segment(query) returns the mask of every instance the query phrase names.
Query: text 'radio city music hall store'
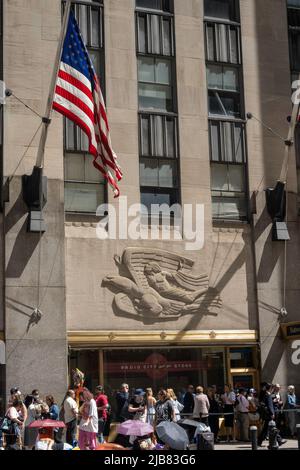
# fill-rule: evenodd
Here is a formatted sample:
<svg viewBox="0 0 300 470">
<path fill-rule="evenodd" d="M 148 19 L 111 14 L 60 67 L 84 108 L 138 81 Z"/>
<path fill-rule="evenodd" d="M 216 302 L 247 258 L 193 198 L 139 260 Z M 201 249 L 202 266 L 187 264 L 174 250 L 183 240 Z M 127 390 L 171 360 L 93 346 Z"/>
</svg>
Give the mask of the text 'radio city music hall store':
<svg viewBox="0 0 300 470">
<path fill-rule="evenodd" d="M 162 387 L 173 388 L 178 396 L 184 393 L 189 384 L 207 386 L 216 385 L 219 391 L 223 390 L 224 384 L 230 382 L 235 387 L 243 386 L 249 388 L 256 386 L 258 381 L 257 368 L 257 351 L 256 346 L 221 347 L 187 347 L 124 349 L 71 350 L 70 357 L 70 370 L 77 368 L 86 372 L 86 385 L 93 390 L 99 383 L 103 384 L 107 393 L 111 398 L 123 382 L 128 383 L 131 389 L 143 387 L 144 388 L 151 387 L 155 393 Z"/>
</svg>

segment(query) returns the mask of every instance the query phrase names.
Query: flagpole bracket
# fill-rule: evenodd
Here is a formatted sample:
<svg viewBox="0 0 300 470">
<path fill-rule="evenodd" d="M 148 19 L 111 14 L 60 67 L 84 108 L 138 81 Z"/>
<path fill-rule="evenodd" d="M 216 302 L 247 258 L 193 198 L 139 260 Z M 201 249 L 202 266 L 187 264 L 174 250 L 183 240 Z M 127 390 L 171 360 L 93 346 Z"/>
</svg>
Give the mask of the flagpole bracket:
<svg viewBox="0 0 300 470">
<path fill-rule="evenodd" d="M 51 123 L 51 119 L 46 117 L 43 117 L 42 120 L 43 123 L 49 125 Z"/>
<path fill-rule="evenodd" d="M 293 146 L 294 143 L 293 140 L 289 139 L 287 139 L 284 141 L 286 146 L 289 147 Z"/>
</svg>

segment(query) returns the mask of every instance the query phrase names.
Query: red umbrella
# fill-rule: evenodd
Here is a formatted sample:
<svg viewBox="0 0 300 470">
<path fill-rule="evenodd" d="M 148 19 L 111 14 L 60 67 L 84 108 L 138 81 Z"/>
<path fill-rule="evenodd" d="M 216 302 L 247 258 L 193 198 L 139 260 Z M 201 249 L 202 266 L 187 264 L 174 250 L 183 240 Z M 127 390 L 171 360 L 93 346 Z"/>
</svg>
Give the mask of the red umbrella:
<svg viewBox="0 0 300 470">
<path fill-rule="evenodd" d="M 37 420 L 32 422 L 28 427 L 31 428 L 64 428 L 66 427 L 64 422 L 60 421 L 53 420 L 49 419 L 44 419 L 46 420 Z"/>
</svg>

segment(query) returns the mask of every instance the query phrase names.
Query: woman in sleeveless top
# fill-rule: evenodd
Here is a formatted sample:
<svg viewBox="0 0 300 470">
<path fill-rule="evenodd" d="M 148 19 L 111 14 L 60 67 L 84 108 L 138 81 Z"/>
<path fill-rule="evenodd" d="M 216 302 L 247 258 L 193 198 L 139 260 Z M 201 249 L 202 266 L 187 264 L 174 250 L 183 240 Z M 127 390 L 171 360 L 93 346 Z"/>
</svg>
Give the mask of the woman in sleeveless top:
<svg viewBox="0 0 300 470">
<path fill-rule="evenodd" d="M 152 388 L 147 388 L 146 390 L 146 394 L 147 412 L 147 422 L 152 425 L 154 424 L 155 416 L 155 411 L 156 399 L 154 398 Z"/>
</svg>

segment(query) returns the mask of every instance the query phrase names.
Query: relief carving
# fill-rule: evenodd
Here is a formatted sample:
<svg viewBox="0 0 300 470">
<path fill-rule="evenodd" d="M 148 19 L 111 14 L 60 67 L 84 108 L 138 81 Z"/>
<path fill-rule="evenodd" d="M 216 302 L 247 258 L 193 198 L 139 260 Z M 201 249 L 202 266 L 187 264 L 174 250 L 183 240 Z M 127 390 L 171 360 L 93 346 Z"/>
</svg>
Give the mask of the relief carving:
<svg viewBox="0 0 300 470">
<path fill-rule="evenodd" d="M 102 286 L 108 288 L 115 293 L 113 305 L 116 314 L 136 319 L 148 324 L 158 323 L 167 319 L 174 320 L 187 314 L 198 315 L 218 315 L 222 304 L 219 293 L 216 289 L 209 287 L 209 280 L 206 274 L 197 275 L 192 274 L 193 260 L 169 252 L 156 249 L 134 248 L 128 248 L 124 252 L 122 257 L 115 255 L 114 259 L 119 269 L 119 276 L 106 276 L 102 282 Z"/>
</svg>

